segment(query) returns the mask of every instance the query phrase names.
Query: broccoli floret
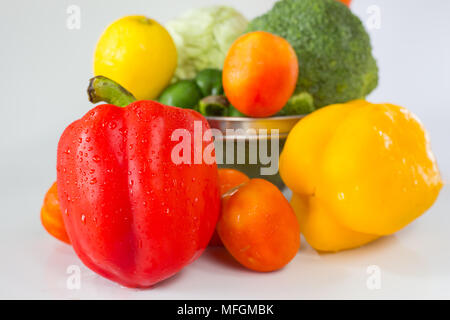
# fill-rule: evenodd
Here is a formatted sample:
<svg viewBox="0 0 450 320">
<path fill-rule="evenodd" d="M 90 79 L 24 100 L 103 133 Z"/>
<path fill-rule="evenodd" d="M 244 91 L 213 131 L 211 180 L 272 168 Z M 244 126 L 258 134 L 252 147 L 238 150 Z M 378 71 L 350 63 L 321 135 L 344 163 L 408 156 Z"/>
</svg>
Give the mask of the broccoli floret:
<svg viewBox="0 0 450 320">
<path fill-rule="evenodd" d="M 378 85 L 378 67 L 373 56 L 369 37 L 360 19 L 356 16 L 344 5 L 340 2 L 335 0 L 281 0 L 268 12 L 250 22 L 247 31 L 266 31 L 280 36 L 288 40 L 295 50 L 299 61 L 299 76 L 295 93 L 308 92 L 313 96 L 315 107 L 319 108 L 326 105 L 345 102 L 363 97 L 369 94 Z"/>
<path fill-rule="evenodd" d="M 290 115 L 296 115 L 309 114 L 315 110 L 313 97 L 309 93 L 305 92 L 300 92 L 302 93 L 295 94 L 291 97 L 287 103 L 283 108 L 277 115 L 281 116 Z"/>
</svg>

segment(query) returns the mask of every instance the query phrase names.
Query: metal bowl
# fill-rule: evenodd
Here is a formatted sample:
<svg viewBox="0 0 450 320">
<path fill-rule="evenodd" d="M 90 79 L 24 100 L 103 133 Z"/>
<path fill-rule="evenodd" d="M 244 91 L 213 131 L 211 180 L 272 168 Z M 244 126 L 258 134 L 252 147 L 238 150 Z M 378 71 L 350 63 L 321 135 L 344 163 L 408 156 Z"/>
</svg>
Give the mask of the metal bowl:
<svg viewBox="0 0 450 320">
<path fill-rule="evenodd" d="M 273 183 L 282 191 L 285 186 L 278 173 L 278 159 L 290 130 L 294 127 L 297 122 L 305 116 L 303 115 L 297 115 L 295 116 L 285 116 L 265 118 L 225 117 L 206 117 L 209 124 L 212 129 L 216 129 L 215 140 L 216 157 L 219 168 L 231 168 L 236 169 L 246 174 L 251 178 L 263 178 Z M 267 164 L 267 158 L 271 160 Z"/>
</svg>

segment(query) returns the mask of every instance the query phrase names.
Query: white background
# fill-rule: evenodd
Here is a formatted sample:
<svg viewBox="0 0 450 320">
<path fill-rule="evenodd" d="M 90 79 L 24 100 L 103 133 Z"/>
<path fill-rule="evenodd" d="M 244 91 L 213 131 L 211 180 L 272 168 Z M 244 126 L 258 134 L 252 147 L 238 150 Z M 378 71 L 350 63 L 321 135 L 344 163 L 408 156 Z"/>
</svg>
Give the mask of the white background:
<svg viewBox="0 0 450 320">
<path fill-rule="evenodd" d="M 213 4 L 229 4 L 251 18 L 268 10 L 275 1 L 267 0 L 194 0 L 60 1 L 2 0 L 0 4 L 0 209 L 0 298 L 144 298 L 159 299 L 284 298 L 288 299 L 319 298 L 450 298 L 450 191 L 448 185 L 444 188 L 435 206 L 422 217 L 395 235 L 384 238 L 360 249 L 334 254 L 319 255 L 303 241 L 301 250 L 292 263 L 280 271 L 268 274 L 253 273 L 242 268 L 222 249 L 208 250 L 201 258 L 174 277 L 149 290 L 129 290 L 99 277 L 83 266 L 70 247 L 51 238 L 40 225 L 39 212 L 45 192 L 55 179 L 56 144 L 64 128 L 91 108 L 85 93 L 88 80 L 92 75 L 92 55 L 96 41 L 106 25 L 119 17 L 130 14 L 144 14 L 164 23 L 190 8 Z M 374 102 L 391 102 L 407 107 L 419 116 L 429 131 L 433 147 L 446 183 L 450 177 L 450 0 L 354 0 L 352 10 L 364 21 L 368 20 L 367 8 L 372 4 L 381 8 L 381 29 L 370 30 L 374 52 L 380 66 L 380 85 L 368 99 Z M 67 290 L 66 267 L 78 264 L 81 268 L 81 290 Z M 71 3 L 81 7 L 81 30 L 66 29 L 67 8 Z M 381 273 L 381 289 L 368 290 L 366 283 L 369 276 L 366 268 L 371 265 L 379 266 Z"/>
</svg>

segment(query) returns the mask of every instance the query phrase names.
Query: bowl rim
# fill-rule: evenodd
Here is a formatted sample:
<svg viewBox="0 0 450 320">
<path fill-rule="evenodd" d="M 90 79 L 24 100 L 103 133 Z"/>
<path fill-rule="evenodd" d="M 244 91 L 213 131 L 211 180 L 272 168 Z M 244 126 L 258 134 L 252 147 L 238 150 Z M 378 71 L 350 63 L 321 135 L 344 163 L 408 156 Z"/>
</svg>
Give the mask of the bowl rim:
<svg viewBox="0 0 450 320">
<path fill-rule="evenodd" d="M 307 115 L 305 114 L 301 115 L 296 115 L 282 116 L 268 117 L 260 118 L 244 117 L 240 117 L 218 116 L 206 116 L 204 117 L 208 120 L 222 121 L 239 122 L 246 122 L 267 121 L 276 121 L 291 120 L 295 120 L 304 118 Z"/>
</svg>

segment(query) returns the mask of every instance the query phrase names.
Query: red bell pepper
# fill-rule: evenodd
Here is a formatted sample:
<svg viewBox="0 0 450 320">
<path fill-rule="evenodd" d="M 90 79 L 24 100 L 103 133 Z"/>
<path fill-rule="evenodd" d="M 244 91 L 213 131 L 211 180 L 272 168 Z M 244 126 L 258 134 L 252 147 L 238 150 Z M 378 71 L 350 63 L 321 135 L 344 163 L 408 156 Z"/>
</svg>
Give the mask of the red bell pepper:
<svg viewBox="0 0 450 320">
<path fill-rule="evenodd" d="M 107 278 L 129 287 L 148 287 L 171 276 L 196 259 L 208 244 L 216 225 L 220 208 L 217 167 L 215 163 L 209 164 L 204 160 L 199 164 L 175 164 L 171 158 L 172 149 L 180 142 L 171 140 L 172 131 L 185 128 L 190 133 L 194 133 L 194 121 L 200 121 L 203 132 L 209 128 L 205 118 L 195 111 L 166 106 L 152 101 L 137 101 L 123 108 L 108 104 L 98 106 L 66 128 L 59 141 L 57 156 L 57 187 L 65 226 L 74 250 L 87 267 Z M 207 139 L 200 143 L 202 153 L 212 141 Z M 192 160 L 196 151 L 194 138 L 190 143 Z"/>
</svg>

